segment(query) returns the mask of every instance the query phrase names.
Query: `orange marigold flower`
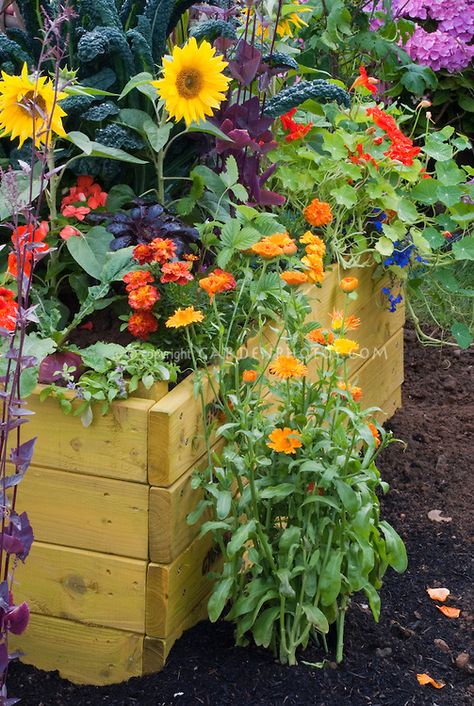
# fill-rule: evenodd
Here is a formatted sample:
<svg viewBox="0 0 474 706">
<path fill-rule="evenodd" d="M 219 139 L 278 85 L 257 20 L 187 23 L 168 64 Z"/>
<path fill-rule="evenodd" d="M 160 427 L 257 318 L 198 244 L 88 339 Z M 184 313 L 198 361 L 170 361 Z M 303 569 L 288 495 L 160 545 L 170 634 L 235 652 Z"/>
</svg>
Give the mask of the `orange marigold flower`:
<svg viewBox="0 0 474 706">
<path fill-rule="evenodd" d="M 281 255 L 282 253 L 281 248 L 265 239 L 263 239 L 254 245 L 250 250 L 253 254 L 255 254 L 265 259 L 271 259 Z"/>
<path fill-rule="evenodd" d="M 270 236 L 268 236 L 263 240 L 265 240 L 279 247 L 284 255 L 289 255 L 297 253 L 297 246 L 294 240 L 286 233 L 276 233 Z"/>
<path fill-rule="evenodd" d="M 322 246 L 316 243 L 312 244 L 308 244 L 305 249 L 305 251 L 307 255 L 312 255 L 318 257 L 322 259 L 325 253 L 326 249 L 324 244 L 323 242 Z"/>
<path fill-rule="evenodd" d="M 131 308 L 135 310 L 151 310 L 160 297 L 160 295 L 156 288 L 148 284 L 134 289 L 129 293 L 128 302 Z"/>
<path fill-rule="evenodd" d="M 343 338 L 339 338 L 334 341 L 329 347 L 333 351 L 342 356 L 349 356 L 358 351 L 359 347 L 358 343 L 350 339 Z"/>
<path fill-rule="evenodd" d="M 307 335 L 307 339 L 311 341 L 319 344 L 325 346 L 332 344 L 334 340 L 334 336 L 332 332 L 321 328 L 316 328 Z"/>
<path fill-rule="evenodd" d="M 280 274 L 280 278 L 287 284 L 291 286 L 295 286 L 300 285 L 305 283 L 309 280 L 307 276 L 304 272 L 296 271 L 286 271 Z"/>
<path fill-rule="evenodd" d="M 202 312 L 194 309 L 194 306 L 190 306 L 184 309 L 178 308 L 171 317 L 169 317 L 165 324 L 167 328 L 179 328 L 188 326 L 192 324 L 201 322 L 204 318 Z"/>
<path fill-rule="evenodd" d="M 340 289 L 345 293 L 349 293 L 357 289 L 359 282 L 357 278 L 353 277 L 344 277 L 339 284 Z"/>
<path fill-rule="evenodd" d="M 242 376 L 243 381 L 246 383 L 253 383 L 257 378 L 257 371 L 252 369 L 248 369 L 250 370 L 244 370 Z"/>
<path fill-rule="evenodd" d="M 186 284 L 194 279 L 193 275 L 191 274 L 192 262 L 178 261 L 175 262 L 168 262 L 164 264 L 163 263 L 161 281 L 163 283 L 174 282 L 180 285 Z"/>
<path fill-rule="evenodd" d="M 199 281 L 199 287 L 206 291 L 209 296 L 211 302 L 213 301 L 216 294 L 227 291 L 234 290 L 236 287 L 236 281 L 232 274 L 221 269 L 217 268 L 214 272 Z"/>
<path fill-rule="evenodd" d="M 378 448 L 381 442 L 380 441 L 380 436 L 379 432 L 377 428 L 374 423 L 369 423 L 368 426 L 374 438 L 375 443 L 375 447 Z"/>
<path fill-rule="evenodd" d="M 134 249 L 132 255 L 133 259 L 139 262 L 140 266 L 141 265 L 153 262 L 154 254 L 149 245 L 145 244 L 138 244 Z"/>
<path fill-rule="evenodd" d="M 125 274 L 122 279 L 126 284 L 126 291 L 130 292 L 143 286 L 149 284 L 153 281 L 153 276 L 149 271 L 141 270 L 130 272 Z"/>
<path fill-rule="evenodd" d="M 134 336 L 143 340 L 147 340 L 149 334 L 155 332 L 158 327 L 158 322 L 155 316 L 149 311 L 137 311 L 130 316 L 128 323 L 128 331 Z"/>
<path fill-rule="evenodd" d="M 337 384 L 338 388 L 345 391 L 347 390 L 350 394 L 355 402 L 359 402 L 362 397 L 362 388 L 355 386 L 351 386 L 350 384 L 348 389 L 346 383 L 340 380 Z"/>
<path fill-rule="evenodd" d="M 307 222 L 316 227 L 320 227 L 328 224 L 333 220 L 333 216 L 330 205 L 326 202 L 319 201 L 318 199 L 313 199 L 309 205 L 304 209 L 303 214 Z"/>
<path fill-rule="evenodd" d="M 155 238 L 150 242 L 149 247 L 153 254 L 153 261 L 163 264 L 175 257 L 176 253 L 176 245 L 171 239 Z"/>
<path fill-rule="evenodd" d="M 297 378 L 306 376 L 308 371 L 306 366 L 293 356 L 279 355 L 269 367 L 270 373 L 282 379 Z"/>
<path fill-rule="evenodd" d="M 199 260 L 199 256 L 192 253 L 187 253 L 183 254 L 183 259 L 186 261 L 193 262 Z"/>
<path fill-rule="evenodd" d="M 346 331 L 351 330 L 355 330 L 359 327 L 360 323 L 360 318 L 353 315 L 346 316 L 345 319 L 343 312 L 334 310 L 331 316 L 331 327 L 333 331 L 337 332 L 342 330 Z"/>
<path fill-rule="evenodd" d="M 269 436 L 270 441 L 267 442 L 267 446 L 277 452 L 288 454 L 292 454 L 296 453 L 296 450 L 302 446 L 301 438 L 299 432 L 288 427 L 276 428 Z"/>
<path fill-rule="evenodd" d="M 322 260 L 318 255 L 311 255 L 304 256 L 301 261 L 302 263 L 307 269 L 306 273 L 308 280 L 314 283 L 321 283 L 324 278 L 324 268 Z"/>
</svg>

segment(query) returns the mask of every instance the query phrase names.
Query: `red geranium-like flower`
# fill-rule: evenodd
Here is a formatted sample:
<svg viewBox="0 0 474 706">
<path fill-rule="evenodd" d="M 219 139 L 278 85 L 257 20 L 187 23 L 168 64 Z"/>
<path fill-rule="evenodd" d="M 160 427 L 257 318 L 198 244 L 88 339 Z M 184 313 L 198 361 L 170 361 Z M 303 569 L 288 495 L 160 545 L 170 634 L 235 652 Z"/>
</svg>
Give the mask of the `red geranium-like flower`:
<svg viewBox="0 0 474 706">
<path fill-rule="evenodd" d="M 161 282 L 164 283 L 172 282 L 183 285 L 194 279 L 191 273 L 192 263 L 183 261 L 175 261 L 177 262 L 165 263 L 162 267 L 162 273 Z"/>
<path fill-rule="evenodd" d="M 72 237 L 79 236 L 81 235 L 80 231 L 76 228 L 70 225 L 66 225 L 68 226 L 63 227 L 60 232 L 59 234 L 62 239 L 67 241 L 68 240 Z"/>
</svg>

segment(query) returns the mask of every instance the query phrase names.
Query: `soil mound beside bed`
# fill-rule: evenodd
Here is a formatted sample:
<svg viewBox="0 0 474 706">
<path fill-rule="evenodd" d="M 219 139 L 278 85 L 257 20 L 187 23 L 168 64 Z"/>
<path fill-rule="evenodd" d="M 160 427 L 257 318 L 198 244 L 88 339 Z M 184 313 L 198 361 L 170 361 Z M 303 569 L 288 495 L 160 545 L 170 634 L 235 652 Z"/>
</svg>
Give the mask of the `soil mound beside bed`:
<svg viewBox="0 0 474 706">
<path fill-rule="evenodd" d="M 384 500 L 384 513 L 408 545 L 409 569 L 402 577 L 389 570 L 382 592 L 382 613 L 379 625 L 375 625 L 362 596 L 355 597 L 347 620 L 346 659 L 341 668 L 316 669 L 301 662 L 295 669 L 279 666 L 267 652 L 252 648 L 233 648 L 232 625 L 201 623 L 177 641 L 164 672 L 110 687 L 77 687 L 61 679 L 54 673 L 44 673 L 22 664 L 12 664 L 9 675 L 9 693 L 21 698 L 22 706 L 85 706 L 90 705 L 139 706 L 296 706 L 460 706 L 474 703 L 474 647 L 471 640 L 474 621 L 473 552 L 474 523 L 472 457 L 472 440 L 474 436 L 474 351 L 421 348 L 411 330 L 406 333 L 404 405 L 388 424 L 396 436 L 408 442 L 407 448 L 393 444 L 385 453 L 379 467 L 392 490 Z M 461 609 L 459 619 L 445 618 L 426 594 L 426 587 L 446 586 L 452 591 L 448 603 Z M 447 685 L 441 690 L 418 686 L 415 674 L 424 672 Z M 311 649 L 302 658 L 308 662 L 320 662 L 325 656 Z M 462 653 L 470 653 L 470 663 L 458 667 L 455 660 Z M 434 520 L 427 516 L 434 510 L 440 510 Z"/>
</svg>

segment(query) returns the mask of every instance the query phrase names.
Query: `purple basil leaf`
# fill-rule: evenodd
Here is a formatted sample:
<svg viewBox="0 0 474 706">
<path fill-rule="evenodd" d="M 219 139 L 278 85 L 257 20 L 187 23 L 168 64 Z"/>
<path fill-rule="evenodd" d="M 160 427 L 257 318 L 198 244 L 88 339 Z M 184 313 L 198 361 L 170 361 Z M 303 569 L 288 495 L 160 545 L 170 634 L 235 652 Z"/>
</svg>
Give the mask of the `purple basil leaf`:
<svg viewBox="0 0 474 706">
<path fill-rule="evenodd" d="M 0 646 L 0 673 L 3 673 L 8 666 L 9 662 L 8 652 L 6 644 L 2 643 Z M 5 698 L 2 693 L 1 698 L 6 705 Z"/>
<path fill-rule="evenodd" d="M 10 607 L 10 593 L 8 583 L 7 581 L 2 581 L 0 584 L 0 611 L 4 612 L 8 611 Z"/>
<path fill-rule="evenodd" d="M 23 562 L 25 561 L 30 551 L 34 538 L 33 530 L 29 521 L 27 513 L 23 512 L 19 517 L 21 524 L 21 528 L 19 529 L 14 525 L 13 535 L 19 539 L 22 543 L 24 548 L 22 552 L 17 557 Z"/>
<path fill-rule="evenodd" d="M 69 368 L 76 368 L 71 374 L 75 382 L 79 379 L 82 373 L 82 359 L 80 355 L 70 352 L 56 352 L 45 357 L 40 366 L 39 371 L 39 382 L 45 384 L 60 383 L 67 384 L 63 377 L 62 372 L 65 365 Z"/>
<path fill-rule="evenodd" d="M 243 86 L 247 86 L 255 79 L 261 62 L 261 53 L 255 47 L 242 40 L 237 44 L 236 58 L 229 63 L 229 70 L 233 77 L 240 82 Z"/>
<path fill-rule="evenodd" d="M 15 607 L 8 612 L 4 619 L 7 629 L 12 633 L 18 635 L 22 634 L 26 628 L 29 622 L 30 612 L 27 602 L 23 602 L 23 603 Z"/>
<path fill-rule="evenodd" d="M 280 205 L 284 204 L 286 200 L 284 196 L 268 190 L 260 190 L 258 204 L 266 206 L 275 205 Z"/>
<path fill-rule="evenodd" d="M 24 474 L 29 466 L 31 462 L 37 437 L 35 437 L 23 443 L 19 446 L 11 450 L 10 458 L 10 462 L 15 465 L 19 473 Z"/>
<path fill-rule="evenodd" d="M 3 545 L 3 550 L 8 554 L 14 554 L 19 555 L 23 552 L 24 548 L 23 542 L 19 538 L 4 532 L 5 533 L 0 533 L 0 546 Z"/>
</svg>

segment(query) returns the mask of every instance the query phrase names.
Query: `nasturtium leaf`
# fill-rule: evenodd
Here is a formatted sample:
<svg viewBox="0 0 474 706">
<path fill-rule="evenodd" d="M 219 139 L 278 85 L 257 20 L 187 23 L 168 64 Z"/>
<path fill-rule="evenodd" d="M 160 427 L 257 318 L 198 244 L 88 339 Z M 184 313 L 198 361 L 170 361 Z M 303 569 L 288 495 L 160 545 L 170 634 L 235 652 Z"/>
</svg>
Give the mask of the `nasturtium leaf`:
<svg viewBox="0 0 474 706">
<path fill-rule="evenodd" d="M 357 191 L 353 187 L 348 184 L 345 185 L 332 190 L 332 194 L 334 197 L 337 203 L 346 207 L 349 208 L 357 204 Z"/>
<path fill-rule="evenodd" d="M 458 260 L 474 260 L 474 235 L 470 235 L 462 238 L 454 242 L 452 248 L 454 256 Z"/>
<path fill-rule="evenodd" d="M 397 214 L 400 220 L 411 224 L 416 222 L 420 219 L 420 215 L 414 204 L 412 200 L 406 198 L 402 198 L 398 201 L 397 210 Z"/>
<path fill-rule="evenodd" d="M 437 191 L 438 200 L 446 206 L 449 207 L 453 206 L 461 201 L 461 198 L 463 194 L 462 190 L 459 186 L 439 184 Z"/>
<path fill-rule="evenodd" d="M 428 205 L 434 205 L 438 200 L 438 194 L 437 190 L 439 183 L 436 179 L 424 179 L 414 186 L 410 193 L 410 198 L 421 203 Z"/>
<path fill-rule="evenodd" d="M 395 242 L 403 239 L 406 233 L 407 229 L 405 225 L 399 220 L 394 220 L 391 224 L 383 223 L 382 228 L 384 233 L 391 241 Z"/>
<path fill-rule="evenodd" d="M 452 147 L 444 141 L 446 138 L 438 133 L 430 133 L 427 137 L 422 151 L 434 159 L 441 161 L 445 161 L 451 159 L 453 155 Z"/>
<path fill-rule="evenodd" d="M 443 186 L 456 185 L 463 183 L 466 177 L 465 172 L 461 169 L 452 161 L 447 161 L 443 162 L 437 162 L 435 167 L 437 176 L 438 179 Z"/>
<path fill-rule="evenodd" d="M 394 249 L 394 245 L 393 241 L 388 238 L 382 235 L 375 244 L 375 249 L 383 255 L 388 256 L 392 254 Z"/>
<path fill-rule="evenodd" d="M 474 221 L 474 205 L 469 203 L 458 203 L 450 208 L 450 215 L 453 220 L 460 225 L 464 227 L 473 221 Z"/>
<path fill-rule="evenodd" d="M 445 238 L 442 236 L 440 232 L 431 226 L 429 226 L 423 230 L 423 236 L 433 250 L 435 250 L 444 245 L 446 242 Z"/>
<path fill-rule="evenodd" d="M 455 321 L 451 328 L 451 332 L 453 336 L 461 349 L 468 349 L 473 341 L 473 336 L 470 330 L 467 325 L 459 321 Z"/>
</svg>

